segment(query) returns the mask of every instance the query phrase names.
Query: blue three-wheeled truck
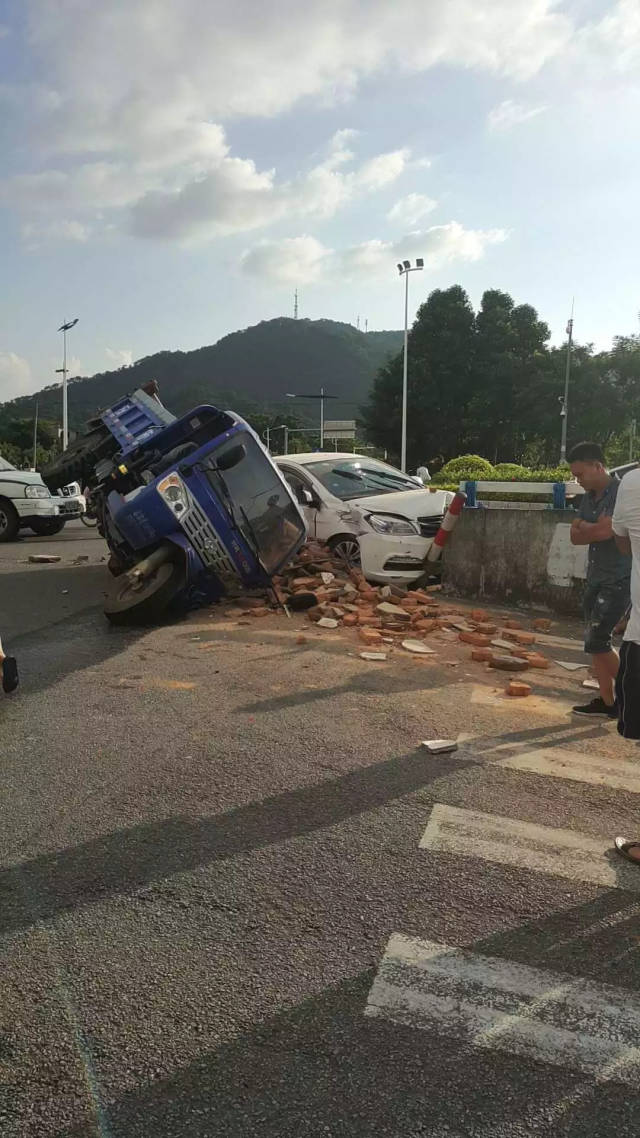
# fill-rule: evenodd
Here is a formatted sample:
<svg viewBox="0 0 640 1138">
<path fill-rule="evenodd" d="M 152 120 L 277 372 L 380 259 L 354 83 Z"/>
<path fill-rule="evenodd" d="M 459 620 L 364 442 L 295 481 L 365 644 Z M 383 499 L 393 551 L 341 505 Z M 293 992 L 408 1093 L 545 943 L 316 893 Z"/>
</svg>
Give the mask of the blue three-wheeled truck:
<svg viewBox="0 0 640 1138">
<path fill-rule="evenodd" d="M 115 578 L 105 604 L 105 613 L 112 623 L 154 621 L 170 608 L 186 608 L 221 596 L 230 586 L 265 587 L 305 541 L 305 523 L 289 487 L 250 426 L 235 413 L 203 404 L 178 419 L 161 404 L 155 384 L 149 384 L 116 402 L 89 423 L 86 432 L 42 473 L 49 488 L 76 481 L 88 490 L 98 526 L 110 549 L 109 567 Z"/>
</svg>

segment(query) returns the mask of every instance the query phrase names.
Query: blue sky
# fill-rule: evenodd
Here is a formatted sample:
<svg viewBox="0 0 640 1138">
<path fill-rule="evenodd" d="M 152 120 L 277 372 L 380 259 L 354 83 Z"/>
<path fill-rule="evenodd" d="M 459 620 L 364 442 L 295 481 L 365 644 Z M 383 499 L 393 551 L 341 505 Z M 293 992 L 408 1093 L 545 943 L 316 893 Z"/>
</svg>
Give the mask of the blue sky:
<svg viewBox="0 0 640 1138">
<path fill-rule="evenodd" d="M 73 370 L 86 375 L 167 348 L 194 348 L 263 319 L 292 314 L 294 287 L 299 288 L 301 316 L 368 321 L 371 330 L 401 326 L 403 297 L 395 266 L 397 258 L 425 256 L 425 273 L 412 276 L 412 312 L 433 288 L 461 282 L 477 305 L 484 288 L 502 288 L 536 306 L 560 342 L 574 294 L 576 338 L 607 348 L 613 335 L 638 331 L 640 36 L 638 0 L 393 0 L 310 0 L 296 7 L 272 0 L 103 0 L 0 0 L 0 401 L 55 381 L 61 347 L 56 330 L 64 318 L 80 317 L 70 342 Z"/>
</svg>

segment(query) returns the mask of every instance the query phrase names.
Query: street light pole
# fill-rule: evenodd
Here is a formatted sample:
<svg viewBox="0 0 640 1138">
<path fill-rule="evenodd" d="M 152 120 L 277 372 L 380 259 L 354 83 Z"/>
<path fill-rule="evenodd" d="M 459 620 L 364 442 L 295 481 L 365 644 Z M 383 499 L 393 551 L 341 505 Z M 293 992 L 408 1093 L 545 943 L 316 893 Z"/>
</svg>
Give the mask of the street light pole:
<svg viewBox="0 0 640 1138">
<path fill-rule="evenodd" d="M 568 421 L 569 392 L 573 325 L 573 301 L 572 303 L 571 318 L 569 319 L 566 330 L 568 335 L 565 375 L 565 380 L 564 395 L 561 399 L 562 406 L 561 415 L 562 422 L 561 435 L 560 463 L 563 464 L 566 460 Z"/>
<path fill-rule="evenodd" d="M 324 387 L 321 387 L 319 394 L 315 395 L 316 394 L 285 393 L 287 398 L 316 399 L 320 400 L 320 450 L 324 445 L 324 428 L 325 418 L 324 403 L 326 399 L 336 399 L 339 397 L 326 393 Z"/>
<path fill-rule="evenodd" d="M 66 321 L 59 327 L 58 331 L 63 331 L 63 365 L 62 369 L 56 369 L 58 373 L 62 372 L 63 377 L 62 386 L 62 422 L 63 444 L 63 451 L 67 449 L 68 443 L 68 406 L 67 383 L 67 332 L 75 326 L 78 322 L 78 317 L 71 321 Z"/>
<path fill-rule="evenodd" d="M 402 408 L 401 447 L 401 471 L 406 473 L 407 427 L 408 376 L 408 292 L 409 272 L 420 271 L 425 267 L 423 258 L 418 258 L 413 268 L 408 260 L 397 264 L 400 275 L 405 277 L 404 341 L 403 365 Z"/>
</svg>

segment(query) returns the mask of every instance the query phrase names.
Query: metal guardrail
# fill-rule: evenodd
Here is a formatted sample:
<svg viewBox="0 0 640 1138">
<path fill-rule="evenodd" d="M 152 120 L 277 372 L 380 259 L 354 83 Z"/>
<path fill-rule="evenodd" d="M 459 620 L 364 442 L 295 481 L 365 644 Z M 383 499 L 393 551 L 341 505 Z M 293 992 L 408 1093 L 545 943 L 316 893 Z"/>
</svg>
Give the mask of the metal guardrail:
<svg viewBox="0 0 640 1138">
<path fill-rule="evenodd" d="M 547 495 L 551 498 L 550 508 L 561 509 L 566 508 L 566 500 L 568 496 L 578 496 L 583 494 L 584 490 L 577 482 L 572 480 L 564 482 L 526 482 L 508 481 L 462 480 L 459 488 L 467 494 L 466 508 L 478 507 L 478 492 L 530 494 L 538 496 Z"/>
</svg>

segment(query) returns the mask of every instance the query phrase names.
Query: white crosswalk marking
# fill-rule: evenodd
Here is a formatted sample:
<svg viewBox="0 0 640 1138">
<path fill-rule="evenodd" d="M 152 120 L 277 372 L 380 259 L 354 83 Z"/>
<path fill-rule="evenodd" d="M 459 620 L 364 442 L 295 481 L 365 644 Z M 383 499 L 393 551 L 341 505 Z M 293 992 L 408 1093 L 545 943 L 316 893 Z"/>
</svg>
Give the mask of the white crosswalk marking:
<svg viewBox="0 0 640 1138">
<path fill-rule="evenodd" d="M 435 804 L 420 844 L 421 848 L 481 858 L 491 862 L 557 875 L 574 880 L 640 892 L 640 871 L 620 859 L 612 850 L 612 840 L 592 838 L 572 831 L 543 826 L 440 804 Z"/>
<path fill-rule="evenodd" d="M 499 759 L 495 764 L 512 770 L 527 771 L 542 775 L 556 777 L 640 793 L 640 763 L 619 758 L 610 759 L 590 754 L 575 752 L 558 747 L 552 747 L 532 750 L 524 750 L 514 755 Z"/>
<path fill-rule="evenodd" d="M 480 1048 L 504 1051 L 558 1066 L 569 1067 L 597 1076 L 600 1080 L 617 1080 L 637 1088 L 640 1076 L 640 998 L 629 991 L 417 939 L 394 935 L 390 940 L 367 1002 L 366 1014 L 425 1029 L 436 1030 Z"/>
</svg>

